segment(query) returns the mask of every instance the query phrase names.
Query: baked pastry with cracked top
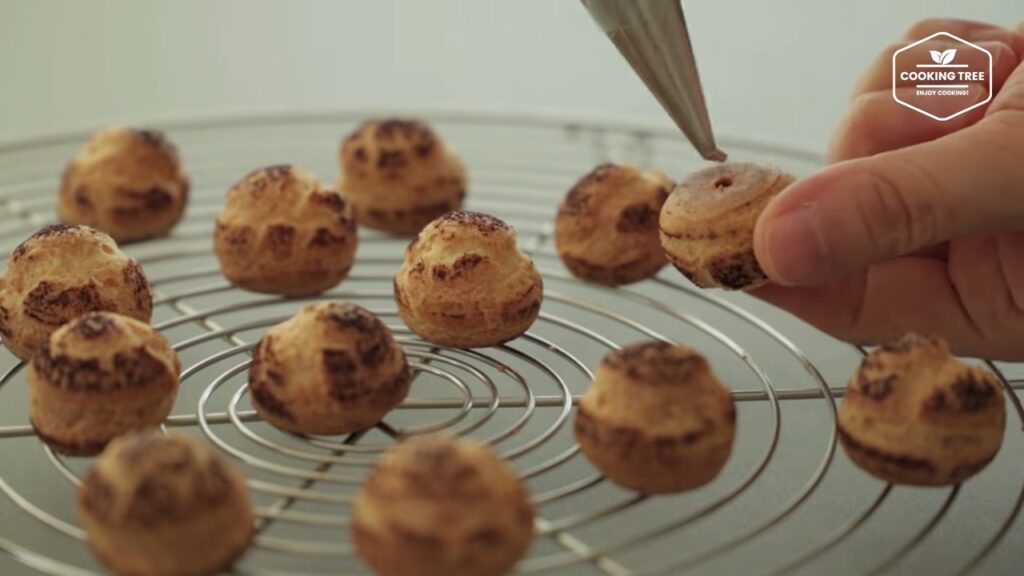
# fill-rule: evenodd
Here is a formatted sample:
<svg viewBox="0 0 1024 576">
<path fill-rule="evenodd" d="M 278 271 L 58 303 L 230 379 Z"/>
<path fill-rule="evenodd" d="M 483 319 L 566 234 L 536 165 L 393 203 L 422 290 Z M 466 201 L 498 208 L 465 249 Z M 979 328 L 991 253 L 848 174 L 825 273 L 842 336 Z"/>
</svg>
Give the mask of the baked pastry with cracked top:
<svg viewBox="0 0 1024 576">
<path fill-rule="evenodd" d="M 187 204 L 190 184 L 175 146 L 159 131 L 114 126 L 96 133 L 66 167 L 63 174 L 57 208 L 59 219 L 66 223 L 87 225 L 106 232 L 119 243 L 166 235 L 180 220 Z"/>
<path fill-rule="evenodd" d="M 114 438 L 126 433 L 159 426 L 171 411 L 179 386 L 180 361 L 166 339 L 149 325 L 131 318 L 108 312 L 95 312 L 81 316 L 57 329 L 29 363 L 28 374 L 31 422 L 39 437 L 57 452 L 69 455 L 92 455 L 98 453 Z"/>
<path fill-rule="evenodd" d="M 838 427 L 840 440 L 847 454 L 855 464 L 876 477 L 893 483 L 923 485 L 943 485 L 959 483 L 979 472 L 995 457 L 1002 443 L 1005 425 L 1005 402 L 999 381 L 993 373 L 983 367 L 967 365 L 953 356 L 945 342 L 938 338 L 911 333 L 880 346 L 867 355 L 848 385 L 839 410 Z"/>
<path fill-rule="evenodd" d="M 467 181 L 465 168 L 456 153 L 444 143 L 431 127 L 417 120 L 389 118 L 370 120 L 360 126 L 342 142 L 339 152 L 339 163 L 342 171 L 338 189 L 353 203 L 360 225 L 398 234 L 414 234 L 435 218 L 449 211 L 460 209 L 466 194 Z"/>
<path fill-rule="evenodd" d="M 602 164 L 580 179 L 570 190 L 560 205 L 556 218 L 554 238 L 560 258 L 573 275 L 588 281 L 609 285 L 628 284 L 654 276 L 667 262 L 660 244 L 658 222 L 660 211 L 675 183 L 661 172 L 641 170 L 629 165 Z"/>
<path fill-rule="evenodd" d="M 254 407 L 264 420 L 278 428 L 291 432 L 309 434 L 339 434 L 363 430 L 377 424 L 385 414 L 403 401 L 410 388 L 411 376 L 405 355 L 387 327 L 375 316 L 364 309 L 351 303 L 333 301 L 317 303 L 304 307 L 292 318 L 268 330 L 255 349 L 249 372 L 249 390 Z"/>
<path fill-rule="evenodd" d="M 661 244 L 670 262 L 693 283 L 702 288 L 718 287 L 730 290 L 755 288 L 769 281 L 754 255 L 753 234 L 758 218 L 771 199 L 794 181 L 794 177 L 775 168 L 748 163 L 725 163 L 706 168 L 691 175 L 679 184 L 665 202 L 659 218 Z"/>
<path fill-rule="evenodd" d="M 352 265 L 358 242 L 356 224 L 351 205 L 336 191 L 324 188 L 309 171 L 290 165 L 278 165 L 255 170 L 238 181 L 228 192 L 224 208 L 218 216 L 214 236 L 214 247 L 224 276 L 235 285 L 251 291 L 292 296 L 317 294 L 338 284 L 346 277 Z"/>
<path fill-rule="evenodd" d="M 254 529 L 254 517 L 244 476 L 231 465 L 201 442 L 185 435 L 148 432 L 121 437 L 110 443 L 85 477 L 77 496 L 78 517 L 85 531 L 88 544 L 101 562 L 115 574 L 127 576 L 208 576 L 227 570 L 250 546 Z"/>
<path fill-rule="evenodd" d="M 51 333 L 65 323 L 88 312 L 99 311 L 115 312 L 148 323 L 152 312 L 152 296 L 150 286 L 139 264 L 124 254 L 107 234 L 86 226 L 60 224 L 44 228 L 30 237 L 15 249 L 8 260 L 6 274 L 0 278 L 0 333 L 7 348 L 17 357 L 26 361 L 49 339 Z"/>
<path fill-rule="evenodd" d="M 499 576 L 509 573 L 532 542 L 534 510 L 525 488 L 512 469 L 486 445 L 475 440 L 436 435 L 410 437 L 392 448 L 381 457 L 358 493 L 353 506 L 352 530 L 357 553 L 379 576 L 448 576 L 452 575 Z"/>
<path fill-rule="evenodd" d="M 431 343 L 459 347 L 480 347 L 494 345 L 516 338 L 529 328 L 538 316 L 543 296 L 542 280 L 531 259 L 518 248 L 514 228 L 494 217 L 474 212 L 455 211 L 440 217 L 425 227 L 406 249 L 404 262 L 395 277 L 394 285 L 395 295 L 401 317 L 413 332 Z"/>
<path fill-rule="evenodd" d="M 585 456 L 609 479 L 625 488 L 651 494 L 673 493 L 697 488 L 713 480 L 724 466 L 730 455 L 736 428 L 735 407 L 729 390 L 713 373 L 705 358 L 688 347 L 661 342 L 642 342 L 629 345 L 606 355 L 597 369 L 594 380 L 579 402 L 574 425 L 575 436 Z"/>
</svg>

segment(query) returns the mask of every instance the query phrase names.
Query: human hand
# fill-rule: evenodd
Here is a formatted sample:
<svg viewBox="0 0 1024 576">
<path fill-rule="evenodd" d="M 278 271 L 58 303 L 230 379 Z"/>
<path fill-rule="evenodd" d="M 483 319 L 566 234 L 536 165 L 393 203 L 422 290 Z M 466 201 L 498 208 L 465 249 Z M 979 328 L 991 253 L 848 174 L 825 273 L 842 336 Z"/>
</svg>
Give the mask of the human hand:
<svg viewBox="0 0 1024 576">
<path fill-rule="evenodd" d="M 984 24 L 959 20 L 926 20 L 907 30 L 907 42 L 886 49 L 863 75 L 854 92 L 849 111 L 835 135 L 829 151 L 830 166 L 791 185 L 764 210 L 754 234 L 757 259 L 774 283 L 754 291 L 755 295 L 790 312 L 838 338 L 859 343 L 872 343 L 896 337 L 910 330 L 939 334 L 958 354 L 1024 360 L 1024 63 L 1024 25 L 1016 32 Z M 943 123 L 899 105 L 892 98 L 891 53 L 910 42 L 943 30 L 986 48 L 993 56 L 993 99 L 987 104 Z"/>
</svg>

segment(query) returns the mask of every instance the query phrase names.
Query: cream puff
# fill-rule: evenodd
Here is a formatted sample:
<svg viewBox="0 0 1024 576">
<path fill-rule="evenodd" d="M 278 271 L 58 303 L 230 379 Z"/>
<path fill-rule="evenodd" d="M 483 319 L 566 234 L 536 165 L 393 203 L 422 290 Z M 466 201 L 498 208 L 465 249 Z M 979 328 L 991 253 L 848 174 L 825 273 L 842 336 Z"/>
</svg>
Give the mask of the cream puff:
<svg viewBox="0 0 1024 576">
<path fill-rule="evenodd" d="M 235 285 L 251 291 L 292 296 L 317 294 L 337 285 L 346 277 L 352 265 L 358 242 L 356 224 L 351 204 L 336 191 L 323 187 L 310 172 L 291 165 L 280 165 L 255 170 L 233 185 L 228 193 L 224 208 L 217 217 L 214 239 L 214 247 L 223 275 Z"/>
<path fill-rule="evenodd" d="M 642 170 L 628 165 L 602 164 L 580 179 L 570 190 L 560 205 L 555 221 L 554 239 L 560 258 L 573 275 L 584 280 L 609 285 L 628 284 L 654 276 L 667 262 L 659 240 L 658 218 L 663 205 L 675 183 L 662 173 Z"/>
<path fill-rule="evenodd" d="M 390 118 L 371 120 L 361 125 L 343 141 L 339 151 L 339 162 L 342 173 L 338 188 L 353 203 L 360 225 L 398 234 L 414 234 L 428 223 L 444 213 L 460 209 L 466 194 L 467 178 L 465 169 L 457 154 L 443 142 L 431 127 L 420 121 Z"/>
<path fill-rule="evenodd" d="M 31 422 L 39 437 L 56 451 L 70 455 L 92 455 L 98 453 L 114 438 L 129 432 L 157 427 L 168 416 L 175 401 L 179 383 L 180 361 L 166 339 L 149 325 L 128 317 L 106 312 L 93 312 L 77 318 L 55 330 L 45 345 L 32 357 L 28 371 Z"/>
<path fill-rule="evenodd" d="M 249 374 L 249 390 L 253 405 L 264 420 L 278 428 L 291 432 L 309 434 L 338 434 L 359 431 L 376 425 L 384 415 L 403 401 L 410 389 L 411 377 L 405 355 L 387 327 L 377 318 L 364 309 L 351 303 L 331 301 L 307 305 L 290 319 L 269 329 L 255 348 Z"/>
<path fill-rule="evenodd" d="M 839 411 L 838 430 L 841 443 L 851 460 L 870 474 L 892 483 L 923 485 L 950 485 L 959 483 L 981 471 L 998 453 L 1003 440 L 1005 425 L 1005 401 L 999 381 L 992 372 L 980 366 L 967 365 L 952 355 L 946 343 L 937 337 L 909 334 L 899 339 L 883 344 L 867 355 L 847 386 Z"/>
<path fill-rule="evenodd" d="M 107 233 L 119 243 L 167 235 L 180 220 L 187 204 L 190 184 L 175 146 L 159 131 L 120 127 L 114 127 L 96 133 L 70 162 L 63 173 L 57 207 L 58 217 L 65 223 L 87 225 Z"/>
<path fill-rule="evenodd" d="M 575 436 L 584 455 L 610 480 L 628 489 L 651 494 L 674 493 L 697 488 L 713 480 L 723 468 L 730 455 L 736 431 L 735 408 L 730 391 L 714 374 L 705 358 L 691 348 L 663 342 L 642 342 L 626 346 L 605 356 L 598 368 L 593 381 L 579 402 L 574 425 Z"/>
<path fill-rule="evenodd" d="M 152 313 L 152 296 L 150 286 L 139 264 L 124 254 L 107 234 L 86 226 L 61 224 L 46 227 L 29 238 L 16 248 L 9 258 L 5 275 L 0 278 L 0 333 L 7 348 L 20 359 L 28 361 L 58 327 L 88 312 L 101 311 L 114 312 L 148 323 Z"/>
<path fill-rule="evenodd" d="M 718 287 L 730 290 L 756 288 L 769 280 L 756 260 L 753 247 L 753 236 L 756 222 L 769 201 L 794 181 L 794 177 L 775 168 L 746 163 L 727 163 L 713 166 L 692 174 L 678 185 L 663 205 L 659 219 L 661 244 L 668 259 L 678 270 L 695 284 L 703 288 Z"/>
<path fill-rule="evenodd" d="M 353 506 L 352 527 L 357 554 L 380 576 L 449 576 L 453 575 L 498 576 L 508 574 L 527 551 L 532 541 L 534 510 L 525 487 L 511 468 L 486 445 L 472 439 L 457 439 L 444 436 L 408 437 L 382 456 L 358 493 Z"/>
<path fill-rule="evenodd" d="M 406 249 L 404 262 L 395 277 L 394 286 L 395 296 L 401 316 L 410 329 L 425 340 L 439 345 L 470 348 L 494 345 L 516 338 L 527 330 L 538 316 L 543 296 L 542 279 L 531 259 L 518 248 L 513 228 L 497 218 L 475 212 L 455 211 L 438 218 L 425 227 Z"/>
<path fill-rule="evenodd" d="M 77 510 L 88 544 L 102 564 L 116 574 L 127 576 L 207 576 L 227 570 L 249 548 L 254 532 L 254 516 L 245 479 L 240 472 L 200 441 L 185 435 L 148 432 L 121 437 L 110 443 L 87 474 L 78 492 Z"/>
</svg>

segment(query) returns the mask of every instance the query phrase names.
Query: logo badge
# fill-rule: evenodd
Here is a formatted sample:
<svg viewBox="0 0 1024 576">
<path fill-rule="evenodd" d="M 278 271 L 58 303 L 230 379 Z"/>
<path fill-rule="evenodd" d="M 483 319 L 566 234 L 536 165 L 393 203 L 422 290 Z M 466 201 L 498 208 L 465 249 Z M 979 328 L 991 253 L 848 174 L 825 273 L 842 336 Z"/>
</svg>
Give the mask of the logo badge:
<svg viewBox="0 0 1024 576">
<path fill-rule="evenodd" d="M 954 35 L 944 32 L 939 32 L 897 50 L 892 57 L 893 77 L 892 92 L 895 102 L 939 121 L 946 121 L 989 102 L 992 97 L 992 56 L 989 51 Z M 933 49 L 937 43 L 945 48 L 940 50 Z"/>
</svg>

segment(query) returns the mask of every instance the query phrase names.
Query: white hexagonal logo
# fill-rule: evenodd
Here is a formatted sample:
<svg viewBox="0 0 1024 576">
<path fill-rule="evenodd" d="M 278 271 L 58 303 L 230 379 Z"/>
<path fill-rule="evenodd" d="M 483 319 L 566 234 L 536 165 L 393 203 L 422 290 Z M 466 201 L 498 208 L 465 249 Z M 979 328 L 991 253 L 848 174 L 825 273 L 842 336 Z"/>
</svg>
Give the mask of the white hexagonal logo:
<svg viewBox="0 0 1024 576">
<path fill-rule="evenodd" d="M 895 51 L 892 58 L 893 77 L 892 92 L 895 102 L 939 121 L 946 121 L 989 102 L 992 97 L 992 56 L 990 52 L 957 36 L 944 32 L 938 32 Z"/>
</svg>

